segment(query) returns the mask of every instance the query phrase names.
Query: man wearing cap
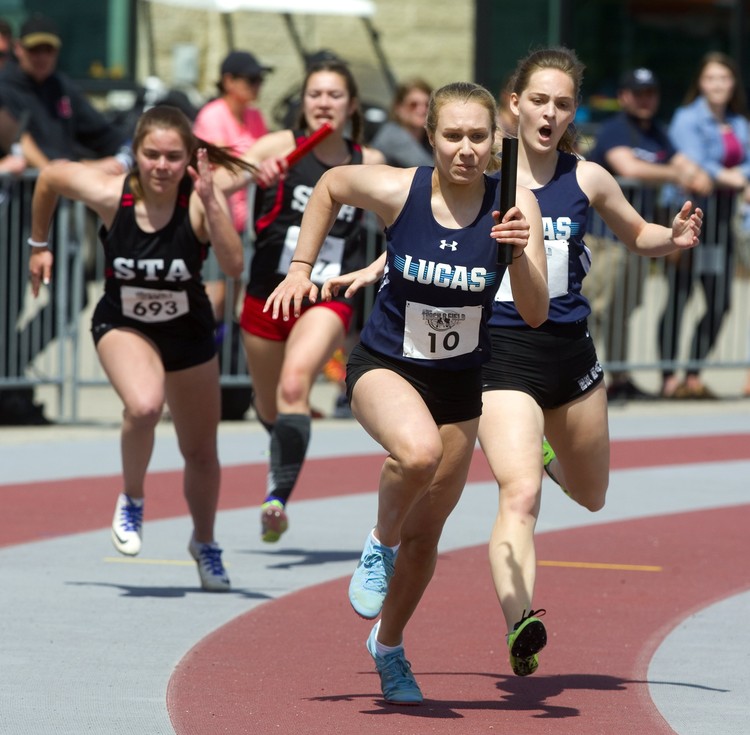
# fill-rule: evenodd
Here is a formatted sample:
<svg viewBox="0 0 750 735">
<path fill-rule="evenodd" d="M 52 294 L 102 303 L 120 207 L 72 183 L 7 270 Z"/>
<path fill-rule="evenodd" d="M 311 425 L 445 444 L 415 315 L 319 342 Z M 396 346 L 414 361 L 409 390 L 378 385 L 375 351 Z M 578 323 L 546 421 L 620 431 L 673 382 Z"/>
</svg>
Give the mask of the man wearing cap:
<svg viewBox="0 0 750 735">
<path fill-rule="evenodd" d="M 597 135 L 596 144 L 588 156 L 616 176 L 637 180 L 638 186 L 628 187 L 636 196 L 632 202 L 646 220 L 653 221 L 658 216 L 656 211 L 658 187 L 664 184 L 675 184 L 693 193 L 709 194 L 713 185 L 707 173 L 674 148 L 664 127 L 655 119 L 660 102 L 660 85 L 653 71 L 644 67 L 627 71 L 621 78 L 618 91 L 619 113 L 602 123 Z M 599 222 L 601 230 L 592 229 L 585 242 L 592 252 L 592 269 L 584 282 L 583 291 L 591 303 L 590 325 L 595 339 L 603 342 L 607 362 L 627 362 L 628 324 L 631 313 L 640 304 L 643 281 L 649 264 L 646 259 L 630 256 L 619 244 L 612 233 Z M 612 371 L 607 391 L 609 400 L 614 403 L 654 398 L 635 385 L 626 370 Z"/>
<path fill-rule="evenodd" d="M 35 14 L 23 24 L 14 45 L 15 58 L 8 61 L 0 72 L 0 102 L 17 121 L 24 121 L 25 130 L 20 130 L 18 135 L 26 163 L 33 168 L 42 168 L 54 159 L 82 160 L 96 159 L 95 164 L 115 173 L 120 173 L 130 165 L 123 146 L 126 136 L 113 126 L 91 105 L 82 92 L 63 74 L 57 71 L 57 61 L 62 42 L 55 22 L 43 16 Z M 57 298 L 50 301 L 14 338 L 29 347 L 18 350 L 25 361 L 30 362 L 57 335 Z M 0 391 L 0 424 L 48 423 L 39 404 L 34 403 L 32 388 Z M 0 282 L 0 291 L 23 298 L 23 291 Z M 5 306 L 12 314 L 21 310 L 21 304 L 7 301 Z M 38 324 L 44 320 L 52 327 L 41 331 Z M 65 320 L 77 317 L 66 308 Z M 23 374 L 25 364 L 11 366 Z M 40 340 L 29 336 L 35 332 L 43 335 Z M 15 274 L 9 273 L 9 278 L 15 278 L 15 284 L 21 282 Z M 82 286 L 82 298 L 85 304 L 85 286 Z"/>
<path fill-rule="evenodd" d="M 8 63 L 0 73 L 0 98 L 17 119 L 24 110 L 29 110 L 28 130 L 41 150 L 41 160 L 29 160 L 30 165 L 40 168 L 53 159 L 100 159 L 100 163 L 114 172 L 121 172 L 128 162 L 122 163 L 113 157 L 119 152 L 125 141 L 125 134 L 113 126 L 91 104 L 69 78 L 57 70 L 58 56 L 62 43 L 56 24 L 46 16 L 34 15 L 25 22 L 14 45 L 16 60 Z"/>
</svg>

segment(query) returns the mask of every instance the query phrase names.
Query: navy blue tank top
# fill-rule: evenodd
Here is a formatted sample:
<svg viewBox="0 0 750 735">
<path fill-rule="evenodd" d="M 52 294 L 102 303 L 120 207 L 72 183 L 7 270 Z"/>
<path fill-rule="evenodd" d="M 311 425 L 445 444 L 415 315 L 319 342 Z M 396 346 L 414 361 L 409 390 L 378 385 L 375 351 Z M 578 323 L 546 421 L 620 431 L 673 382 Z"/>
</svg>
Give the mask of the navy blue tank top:
<svg viewBox="0 0 750 735">
<path fill-rule="evenodd" d="M 361 342 L 371 350 L 389 357 L 427 367 L 454 370 L 476 367 L 491 357 L 487 323 L 496 289 L 505 267 L 497 265 L 497 244 L 489 234 L 494 222 L 492 215 L 498 180 L 485 176 L 485 193 L 478 216 L 468 227 L 454 229 L 436 223 L 431 206 L 433 167 L 419 167 L 415 173 L 405 205 L 392 225 L 386 228 L 387 248 L 386 269 L 370 316 L 361 334 Z"/>
<path fill-rule="evenodd" d="M 290 261 L 295 250 L 303 214 L 315 185 L 324 173 L 331 168 L 320 161 L 313 151 L 289 168 L 285 178 L 272 188 L 256 190 L 254 213 L 256 239 L 246 293 L 257 298 L 266 299 L 287 273 Z M 364 237 L 362 225 L 363 210 L 344 205 L 324 242 L 311 275 L 311 280 L 319 286 L 329 278 L 361 268 L 364 264 Z M 351 164 L 361 164 L 363 159 L 361 147 L 348 140 Z M 306 138 L 302 131 L 295 131 L 295 139 L 298 144 Z"/>
<path fill-rule="evenodd" d="M 138 226 L 135 214 L 135 198 L 126 176 L 118 210 L 110 228 L 100 227 L 99 236 L 105 252 L 105 282 L 103 299 L 129 319 L 156 329 L 172 331 L 185 329 L 189 333 L 196 328 L 213 330 L 214 322 L 212 309 L 202 281 L 201 269 L 207 255 L 208 245 L 200 242 L 193 231 L 189 216 L 189 199 L 193 188 L 191 179 L 187 176 L 181 181 L 172 217 L 164 227 L 154 232 L 146 232 Z"/>
<path fill-rule="evenodd" d="M 581 292 L 582 282 L 590 267 L 591 255 L 584 242 L 588 213 L 590 205 L 589 200 L 579 186 L 576 174 L 577 158 L 571 154 L 559 152 L 556 170 L 551 180 L 545 186 L 532 190 L 539 204 L 543 222 L 550 300 L 548 323 L 566 324 L 578 322 L 586 318 L 590 312 L 590 305 Z M 509 278 L 506 274 L 497 292 L 490 324 L 494 326 L 511 327 L 528 326 L 518 312 L 513 302 Z"/>
</svg>

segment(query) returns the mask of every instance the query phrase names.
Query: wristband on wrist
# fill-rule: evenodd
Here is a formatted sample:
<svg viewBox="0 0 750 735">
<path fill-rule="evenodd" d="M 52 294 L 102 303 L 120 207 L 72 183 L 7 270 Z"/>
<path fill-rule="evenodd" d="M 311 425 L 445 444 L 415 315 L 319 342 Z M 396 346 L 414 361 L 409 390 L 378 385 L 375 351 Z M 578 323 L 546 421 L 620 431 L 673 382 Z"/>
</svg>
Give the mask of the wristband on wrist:
<svg viewBox="0 0 750 735">
<path fill-rule="evenodd" d="M 309 266 L 312 268 L 314 264 L 310 262 L 304 260 L 298 259 L 294 259 L 294 258 L 290 260 L 290 264 L 293 263 L 301 263 Z"/>
<path fill-rule="evenodd" d="M 42 242 L 36 241 L 30 237 L 29 237 L 27 241 L 28 245 L 33 249 L 43 249 L 48 248 L 48 242 L 46 241 Z"/>
</svg>

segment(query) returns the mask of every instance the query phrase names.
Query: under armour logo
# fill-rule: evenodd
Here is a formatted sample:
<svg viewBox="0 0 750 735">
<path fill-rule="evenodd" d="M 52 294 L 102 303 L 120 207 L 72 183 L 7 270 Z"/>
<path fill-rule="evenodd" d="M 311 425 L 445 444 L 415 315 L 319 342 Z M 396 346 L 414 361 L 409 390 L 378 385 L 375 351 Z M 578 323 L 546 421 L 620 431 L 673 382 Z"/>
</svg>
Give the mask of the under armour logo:
<svg viewBox="0 0 750 735">
<path fill-rule="evenodd" d="M 450 248 L 454 253 L 457 249 L 458 243 L 455 241 L 449 243 L 443 238 L 439 247 L 444 250 Z"/>
</svg>

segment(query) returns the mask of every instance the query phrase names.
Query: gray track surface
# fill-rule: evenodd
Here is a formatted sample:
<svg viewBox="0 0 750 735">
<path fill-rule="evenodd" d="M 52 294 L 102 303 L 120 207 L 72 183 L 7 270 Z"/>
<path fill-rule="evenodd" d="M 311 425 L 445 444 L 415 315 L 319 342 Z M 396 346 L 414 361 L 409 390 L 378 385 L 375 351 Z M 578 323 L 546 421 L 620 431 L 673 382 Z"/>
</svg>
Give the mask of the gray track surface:
<svg viewBox="0 0 750 735">
<path fill-rule="evenodd" d="M 146 523 L 143 554 L 132 562 L 115 555 L 107 529 L 0 549 L 0 620 L 0 732 L 10 735 L 165 734 L 173 733 L 165 702 L 168 681 L 179 660 L 201 639 L 225 623 L 267 601 L 306 587 L 350 575 L 377 507 L 374 493 L 291 503 L 291 530 L 278 545 L 268 546 L 258 539 L 258 507 L 220 513 L 217 529 L 234 587 L 229 595 L 206 594 L 199 589 L 195 566 L 186 553 L 191 521 L 186 517 Z M 744 622 L 750 612 L 748 593 L 718 603 L 690 617 L 668 636 L 651 661 L 649 676 L 652 697 L 665 718 L 679 735 L 747 735 L 750 643 Z M 749 461 L 613 471 L 607 507 L 597 515 L 584 511 L 547 483 L 538 532 L 698 509 L 748 503 Z M 5 483 L 119 473 L 119 442 L 117 429 L 73 428 L 0 430 L 0 465 Z M 612 411 L 612 438 L 665 437 L 750 432 L 750 404 L 723 402 L 706 406 L 665 405 Z M 497 503 L 496 487 L 489 482 L 470 485 L 445 530 L 441 551 L 474 546 L 478 537 L 487 539 Z M 315 423 L 310 457 L 380 452 L 354 421 L 324 421 Z M 221 426 L 221 458 L 226 465 L 264 461 L 266 435 L 251 423 Z M 181 464 L 169 425 L 160 428 L 152 469 L 178 469 Z M 723 638 L 726 647 L 716 661 L 715 644 Z M 336 516 L 335 534 L 326 526 Z"/>
</svg>

